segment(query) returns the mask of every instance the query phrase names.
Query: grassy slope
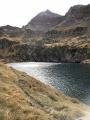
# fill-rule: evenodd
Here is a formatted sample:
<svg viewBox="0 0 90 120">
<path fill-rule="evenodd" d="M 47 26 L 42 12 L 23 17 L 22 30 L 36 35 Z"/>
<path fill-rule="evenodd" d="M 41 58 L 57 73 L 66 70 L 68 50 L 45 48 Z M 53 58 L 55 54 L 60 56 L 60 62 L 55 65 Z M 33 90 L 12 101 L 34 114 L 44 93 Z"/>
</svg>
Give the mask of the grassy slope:
<svg viewBox="0 0 90 120">
<path fill-rule="evenodd" d="M 56 38 L 51 39 L 54 41 L 56 40 L 58 42 L 51 44 L 46 45 L 48 46 L 52 46 L 56 45 L 60 46 L 69 45 L 71 48 L 71 46 L 75 46 L 77 48 L 78 47 L 82 48 L 86 47 L 90 48 L 90 18 L 83 20 L 79 23 L 74 24 L 67 26 L 62 27 L 62 24 L 66 21 L 64 21 L 60 24 L 59 24 L 53 28 L 51 29 L 54 30 L 61 31 L 63 34 L 64 35 Z M 71 31 L 72 31 L 76 28 L 78 27 L 82 27 L 87 28 L 87 30 L 84 34 L 80 35 L 74 36 L 69 35 L 69 32 L 67 37 L 66 32 Z"/>
<path fill-rule="evenodd" d="M 1 63 L 0 64 L 0 120 L 74 120 L 79 117 L 87 114 L 90 110 L 86 105 L 84 105 L 77 100 L 73 98 L 70 98 L 55 90 L 37 80 L 36 79 L 29 76 L 26 73 L 20 72 Z"/>
</svg>

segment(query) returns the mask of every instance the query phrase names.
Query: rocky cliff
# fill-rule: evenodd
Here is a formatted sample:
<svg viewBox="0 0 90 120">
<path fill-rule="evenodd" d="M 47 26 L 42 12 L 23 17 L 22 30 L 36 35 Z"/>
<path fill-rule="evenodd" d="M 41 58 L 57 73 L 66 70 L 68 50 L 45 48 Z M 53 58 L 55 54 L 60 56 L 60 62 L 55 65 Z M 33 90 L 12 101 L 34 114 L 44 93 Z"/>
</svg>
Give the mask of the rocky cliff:
<svg viewBox="0 0 90 120">
<path fill-rule="evenodd" d="M 76 5 L 70 8 L 68 12 L 67 12 L 65 16 L 66 16 L 65 23 L 62 25 L 65 26 L 65 25 L 68 26 L 74 24 L 79 24 L 80 22 L 85 20 L 86 19 L 90 18 L 90 4 L 88 5 Z"/>
</svg>

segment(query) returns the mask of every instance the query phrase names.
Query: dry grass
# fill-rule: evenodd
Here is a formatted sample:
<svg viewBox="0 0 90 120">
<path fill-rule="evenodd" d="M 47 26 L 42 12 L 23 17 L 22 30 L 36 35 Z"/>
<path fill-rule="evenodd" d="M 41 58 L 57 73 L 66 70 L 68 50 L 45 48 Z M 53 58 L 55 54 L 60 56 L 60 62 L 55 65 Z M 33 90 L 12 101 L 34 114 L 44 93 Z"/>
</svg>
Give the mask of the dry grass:
<svg viewBox="0 0 90 120">
<path fill-rule="evenodd" d="M 82 61 L 83 64 L 90 64 L 90 59 Z"/>
<path fill-rule="evenodd" d="M 37 120 L 43 119 L 41 120 L 47 120 L 48 118 L 43 111 L 39 110 L 35 108 L 30 105 L 29 106 L 28 100 L 25 96 L 24 92 L 20 89 L 16 83 L 17 82 L 17 78 L 16 74 L 12 71 L 6 66 L 3 66 L 1 63 L 0 65 L 0 120 L 26 120 L 30 119 Z"/>
</svg>

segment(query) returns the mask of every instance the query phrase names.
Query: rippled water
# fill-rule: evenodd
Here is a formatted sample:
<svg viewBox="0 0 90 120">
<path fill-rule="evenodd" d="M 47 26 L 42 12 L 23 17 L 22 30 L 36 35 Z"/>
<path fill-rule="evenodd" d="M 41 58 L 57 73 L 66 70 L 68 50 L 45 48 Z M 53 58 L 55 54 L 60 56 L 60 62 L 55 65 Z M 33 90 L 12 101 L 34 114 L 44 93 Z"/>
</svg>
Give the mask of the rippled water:
<svg viewBox="0 0 90 120">
<path fill-rule="evenodd" d="M 86 65 L 74 63 L 61 63 L 63 64 L 57 63 L 52 63 L 36 62 L 23 62 L 21 63 L 12 63 L 8 64 L 8 65 L 13 67 L 17 69 L 18 70 L 23 71 L 34 77 L 47 84 L 51 86 L 60 91 L 69 96 L 78 98 L 78 99 L 87 104 L 90 105 L 90 65 Z"/>
</svg>

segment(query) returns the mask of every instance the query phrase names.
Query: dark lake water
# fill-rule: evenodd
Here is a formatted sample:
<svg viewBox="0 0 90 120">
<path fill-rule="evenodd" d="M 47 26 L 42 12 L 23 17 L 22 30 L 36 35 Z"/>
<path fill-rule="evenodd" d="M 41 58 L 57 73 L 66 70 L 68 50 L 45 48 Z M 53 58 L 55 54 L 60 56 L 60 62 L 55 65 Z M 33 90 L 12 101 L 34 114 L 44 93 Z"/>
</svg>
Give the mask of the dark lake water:
<svg viewBox="0 0 90 120">
<path fill-rule="evenodd" d="M 46 84 L 50 85 L 51 86 L 57 90 L 71 97 L 74 97 L 87 104 L 90 105 L 90 65 L 86 65 L 75 63 L 61 63 L 63 64 L 57 63 L 52 63 L 36 62 L 24 62 L 20 63 L 11 63 L 7 65 L 11 66 L 16 69 L 27 73 L 28 74 L 38 79 Z"/>
</svg>

